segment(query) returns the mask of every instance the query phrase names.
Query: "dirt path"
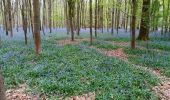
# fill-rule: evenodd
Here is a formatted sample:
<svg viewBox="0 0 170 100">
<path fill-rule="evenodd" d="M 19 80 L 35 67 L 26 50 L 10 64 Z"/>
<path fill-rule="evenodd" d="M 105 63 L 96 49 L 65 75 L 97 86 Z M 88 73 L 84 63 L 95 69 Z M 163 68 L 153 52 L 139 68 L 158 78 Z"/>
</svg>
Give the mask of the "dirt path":
<svg viewBox="0 0 170 100">
<path fill-rule="evenodd" d="M 67 97 L 69 98 L 61 99 L 62 100 L 95 100 L 95 92 L 89 92 L 89 93 L 77 96 Z"/>
<path fill-rule="evenodd" d="M 18 87 L 14 89 L 10 89 L 6 91 L 6 94 L 7 100 L 47 100 L 46 96 L 42 94 L 38 95 L 33 95 L 27 92 L 26 93 L 27 85 L 25 84 L 23 84 Z M 89 92 L 89 93 L 77 96 L 75 96 L 64 98 L 60 98 L 57 100 L 95 100 L 95 92 Z"/>
<path fill-rule="evenodd" d="M 10 89 L 6 91 L 6 94 L 7 100 L 44 100 L 42 99 L 38 99 L 41 97 L 33 95 L 32 95 L 28 93 L 26 93 L 26 91 L 27 85 L 25 84 L 23 84 L 18 87 L 14 89 Z"/>
<path fill-rule="evenodd" d="M 90 41 L 89 38 L 86 38 L 82 39 L 76 39 L 73 41 L 72 41 L 69 39 L 58 40 L 57 43 L 58 45 L 63 46 L 71 44 L 79 44 L 84 41 L 88 41 L 89 42 Z"/>
</svg>

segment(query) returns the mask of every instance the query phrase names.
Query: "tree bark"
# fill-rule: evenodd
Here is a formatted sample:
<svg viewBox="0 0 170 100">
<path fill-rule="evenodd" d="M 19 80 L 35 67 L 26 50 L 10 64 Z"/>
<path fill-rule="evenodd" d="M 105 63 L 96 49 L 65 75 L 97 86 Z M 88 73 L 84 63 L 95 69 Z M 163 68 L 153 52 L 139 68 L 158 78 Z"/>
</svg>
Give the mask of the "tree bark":
<svg viewBox="0 0 170 100">
<path fill-rule="evenodd" d="M 149 35 L 150 23 L 150 16 L 149 18 L 150 14 L 150 0 L 143 0 L 142 15 L 140 27 L 140 32 L 139 33 L 138 40 L 144 40 L 145 41 L 149 39 Z"/>
<path fill-rule="evenodd" d="M 10 35 L 12 38 L 13 36 L 12 23 L 12 16 L 11 11 L 12 9 L 11 4 L 11 0 L 7 0 L 8 8 L 8 16 L 9 26 L 9 30 L 11 34 Z"/>
<path fill-rule="evenodd" d="M 98 16 L 97 18 L 98 15 L 97 10 L 98 12 L 97 7 L 98 0 L 95 0 L 95 37 L 97 37 L 97 24 L 98 18 L 97 20 Z"/>
<path fill-rule="evenodd" d="M 33 4 L 34 18 L 34 37 L 35 35 L 34 39 L 35 47 L 36 54 L 40 54 L 40 44 L 41 40 L 40 33 L 40 4 L 39 0 L 33 0 Z"/>
<path fill-rule="evenodd" d="M 89 1 L 90 5 L 90 45 L 92 45 L 92 34 L 93 36 L 92 31 L 92 25 L 93 23 L 92 16 L 93 18 L 92 13 L 92 0 Z"/>
<path fill-rule="evenodd" d="M 48 8 L 49 12 L 48 10 L 49 16 L 48 15 L 49 21 L 49 25 L 50 33 L 52 33 L 52 9 L 51 5 L 52 7 L 51 0 L 49 0 L 48 3 Z"/>
<path fill-rule="evenodd" d="M 74 16 L 75 4 L 75 0 L 68 0 L 69 12 L 69 19 L 71 20 L 69 20 L 71 31 L 71 41 L 74 41 L 74 33 L 73 20 Z"/>
<path fill-rule="evenodd" d="M 135 49 L 135 38 L 136 24 L 136 3 L 137 5 L 136 0 L 132 0 L 132 34 L 131 47 L 133 49 Z"/>
</svg>

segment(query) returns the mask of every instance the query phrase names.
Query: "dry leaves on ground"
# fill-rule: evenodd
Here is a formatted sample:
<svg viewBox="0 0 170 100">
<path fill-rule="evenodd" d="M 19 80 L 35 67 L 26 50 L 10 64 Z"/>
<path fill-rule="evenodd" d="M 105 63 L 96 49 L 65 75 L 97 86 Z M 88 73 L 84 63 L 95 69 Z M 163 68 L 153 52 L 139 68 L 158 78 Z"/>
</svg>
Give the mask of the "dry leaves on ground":
<svg viewBox="0 0 170 100">
<path fill-rule="evenodd" d="M 7 100 L 39 100 L 38 97 L 39 96 L 35 96 L 25 93 L 26 87 L 27 87 L 26 84 L 22 84 L 24 85 L 20 85 L 17 89 L 10 89 L 6 91 L 6 94 Z"/>
<path fill-rule="evenodd" d="M 95 93 L 93 92 L 92 92 L 78 96 L 75 96 L 64 99 L 65 100 L 95 100 Z"/>
<path fill-rule="evenodd" d="M 72 44 L 78 44 L 84 41 L 90 41 L 89 38 L 86 38 L 82 39 L 76 39 L 73 41 L 69 40 L 71 39 L 66 39 L 57 41 L 57 44 L 62 46 Z"/>
</svg>

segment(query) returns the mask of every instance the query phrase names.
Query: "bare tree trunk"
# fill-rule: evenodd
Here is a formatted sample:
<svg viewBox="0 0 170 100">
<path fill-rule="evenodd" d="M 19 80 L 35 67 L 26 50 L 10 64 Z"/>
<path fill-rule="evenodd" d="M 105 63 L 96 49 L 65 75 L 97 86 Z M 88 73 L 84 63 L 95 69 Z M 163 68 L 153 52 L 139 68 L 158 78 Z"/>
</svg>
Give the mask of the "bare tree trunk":
<svg viewBox="0 0 170 100">
<path fill-rule="evenodd" d="M 27 44 L 27 23 L 28 25 L 27 20 L 27 13 L 26 15 L 27 11 L 26 12 L 27 8 L 25 7 L 27 7 L 26 3 L 28 3 L 24 0 L 23 0 L 22 5 L 21 12 L 23 25 L 24 34 L 25 40 L 25 44 Z"/>
<path fill-rule="evenodd" d="M 97 26 L 98 16 L 97 18 L 98 14 L 97 10 L 98 12 L 97 7 L 98 0 L 95 0 L 95 37 L 97 37 Z"/>
<path fill-rule="evenodd" d="M 31 5 L 32 1 L 31 3 L 32 0 L 28 0 L 29 4 L 29 9 L 30 7 L 29 12 L 30 22 L 31 20 L 30 24 L 31 22 L 31 28 L 33 36 L 34 39 L 33 28 L 33 22 L 32 18 L 33 20 L 32 11 L 32 3 Z"/>
<path fill-rule="evenodd" d="M 111 28 L 111 33 L 113 36 L 114 32 L 114 8 L 112 8 L 112 12 L 111 17 L 112 17 Z"/>
<path fill-rule="evenodd" d="M 50 33 L 52 33 L 52 15 L 51 17 L 52 13 L 51 0 L 49 0 L 48 3 L 48 8 L 49 12 L 48 10 L 49 15 L 48 19 L 49 17 L 49 25 Z"/>
<path fill-rule="evenodd" d="M 92 45 L 92 37 L 93 39 L 92 34 L 93 36 L 92 31 L 92 22 L 93 24 L 92 16 L 93 18 L 92 13 L 92 0 L 89 1 L 90 5 L 89 3 L 90 7 L 90 45 Z"/>
<path fill-rule="evenodd" d="M 149 12 L 150 6 L 150 0 L 143 0 L 142 15 L 141 21 L 140 30 L 138 38 L 140 40 L 144 40 L 144 41 L 149 39 L 149 35 L 150 23 L 150 16 L 149 18 L 150 14 L 150 10 Z"/>
<path fill-rule="evenodd" d="M 80 33 L 80 1 L 78 0 L 77 3 L 77 34 L 79 37 Z"/>
<path fill-rule="evenodd" d="M 46 14 L 45 16 L 46 12 L 46 2 L 45 1 L 47 0 L 43 0 L 43 15 L 42 28 L 43 33 L 45 36 L 45 32 L 44 28 L 47 28 L 45 27 L 46 23 Z"/>
<path fill-rule="evenodd" d="M 8 37 L 8 26 L 7 15 L 7 11 L 6 0 L 3 0 L 4 10 L 4 14 L 5 26 L 6 34 Z"/>
<path fill-rule="evenodd" d="M 11 0 L 7 0 L 8 8 L 8 17 L 9 25 L 9 29 L 11 33 L 10 36 L 13 37 L 12 22 L 12 18 L 11 11 L 12 9 L 11 4 Z"/>
<path fill-rule="evenodd" d="M 69 19 L 71 31 L 71 41 L 74 41 L 74 33 L 73 20 L 74 16 L 75 4 L 75 0 L 70 0 L 68 1 L 69 11 L 69 15 L 70 21 Z"/>
<path fill-rule="evenodd" d="M 133 49 L 135 49 L 135 38 L 136 24 L 136 3 L 137 5 L 136 0 L 132 0 L 132 34 L 131 47 Z"/>
<path fill-rule="evenodd" d="M 33 4 L 34 18 L 34 34 L 35 38 L 34 36 L 35 48 L 36 54 L 40 54 L 40 47 L 41 43 L 40 30 L 40 4 L 39 0 L 33 0 Z"/>
</svg>

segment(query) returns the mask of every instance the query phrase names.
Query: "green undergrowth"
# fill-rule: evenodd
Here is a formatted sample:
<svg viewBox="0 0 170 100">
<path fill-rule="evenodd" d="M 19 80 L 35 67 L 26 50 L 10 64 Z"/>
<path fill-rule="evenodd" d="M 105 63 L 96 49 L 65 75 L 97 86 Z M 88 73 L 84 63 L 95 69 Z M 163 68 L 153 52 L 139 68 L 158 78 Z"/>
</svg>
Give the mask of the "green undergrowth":
<svg viewBox="0 0 170 100">
<path fill-rule="evenodd" d="M 145 42 L 137 41 L 139 42 L 138 45 L 141 46 L 142 46 L 149 49 L 154 49 L 163 51 L 167 51 L 170 52 L 170 42 L 168 41 L 152 40 L 147 42 L 146 40 Z"/>
<path fill-rule="evenodd" d="M 121 42 L 129 42 L 130 40 L 130 38 L 122 38 L 111 36 L 102 36 L 102 35 L 98 37 L 100 40 L 108 41 Z"/>
<path fill-rule="evenodd" d="M 138 48 L 133 50 L 128 48 L 126 48 L 125 51 L 129 56 L 129 61 L 131 61 L 133 63 L 138 64 L 143 66 L 148 67 L 155 69 L 160 69 L 162 73 L 163 74 L 169 77 L 170 77 L 170 52 L 160 51 L 156 51 L 156 50 L 143 48 L 143 49 Z"/>
<path fill-rule="evenodd" d="M 135 68 L 131 65 L 114 58 L 107 57 L 99 53 L 94 49 L 87 48 L 85 45 L 73 45 L 59 46 L 55 44 L 50 40 L 50 41 L 46 39 L 42 41 L 42 53 L 37 57 L 34 52 L 34 47 L 33 43 L 29 43 L 28 45 L 24 45 L 24 41 L 19 41 L 3 42 L 0 51 L 0 67 L 2 68 L 3 74 L 5 78 L 5 83 L 7 88 L 12 88 L 24 83 L 26 83 L 30 88 L 32 92 L 37 93 L 42 93 L 46 94 L 50 98 L 67 97 L 75 95 L 79 95 L 84 94 L 90 92 L 96 92 L 96 100 L 149 100 L 153 100 L 157 99 L 155 95 L 151 90 L 151 87 L 157 84 L 158 82 L 157 78 L 146 72 Z"/>
</svg>

